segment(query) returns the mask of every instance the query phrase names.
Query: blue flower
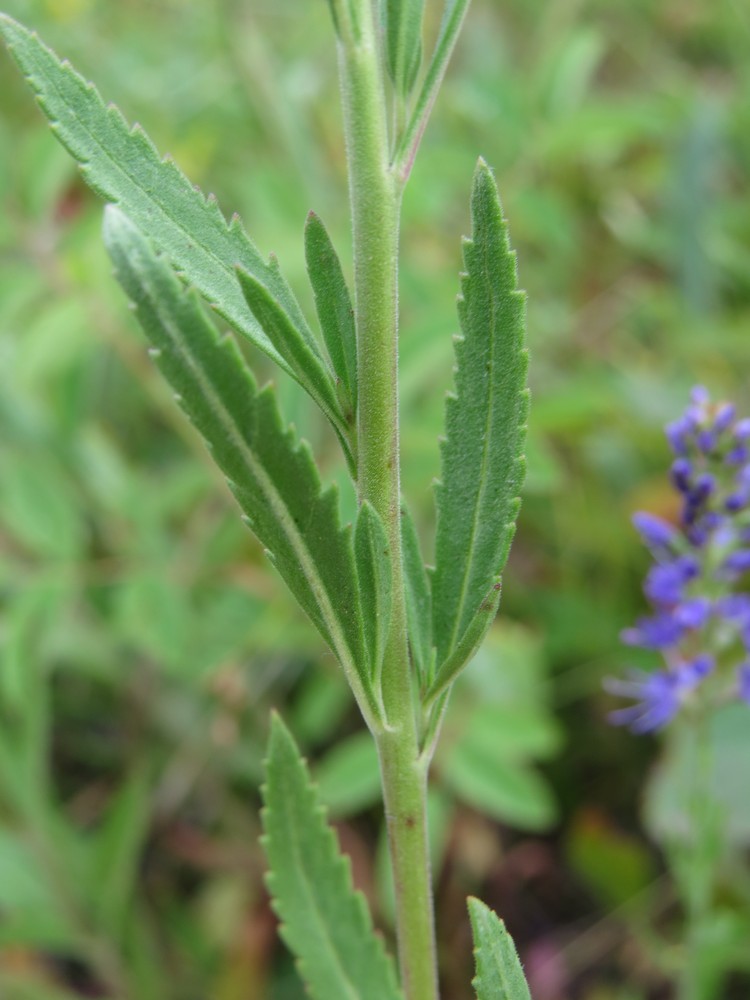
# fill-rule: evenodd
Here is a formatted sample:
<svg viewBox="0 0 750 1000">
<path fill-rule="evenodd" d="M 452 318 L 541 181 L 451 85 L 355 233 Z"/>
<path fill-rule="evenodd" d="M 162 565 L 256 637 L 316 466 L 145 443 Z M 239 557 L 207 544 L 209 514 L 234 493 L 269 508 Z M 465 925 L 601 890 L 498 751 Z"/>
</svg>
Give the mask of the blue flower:
<svg viewBox="0 0 750 1000">
<path fill-rule="evenodd" d="M 685 586 L 700 573 L 700 566 L 697 560 L 691 556 L 681 556 L 673 561 L 654 565 L 647 575 L 644 588 L 647 597 L 656 605 L 671 606 L 678 603 L 682 600 Z"/>
<path fill-rule="evenodd" d="M 644 733 L 661 728 L 671 721 L 680 708 L 679 687 L 676 676 L 666 671 L 658 671 L 639 679 L 633 674 L 629 680 L 618 680 L 611 679 L 605 682 L 606 689 L 612 694 L 635 699 L 637 704 L 613 711 L 609 715 L 609 720 L 616 725 L 627 725 L 636 733 Z"/>
<path fill-rule="evenodd" d="M 633 514 L 633 524 L 655 559 L 645 578 L 644 591 L 655 611 L 621 633 L 623 643 L 661 652 L 667 667 L 649 674 L 632 674 L 628 680 L 607 682 L 608 691 L 635 699 L 635 704 L 611 713 L 612 722 L 628 725 L 636 732 L 646 732 L 664 727 L 694 694 L 708 704 L 725 696 L 728 685 L 703 684 L 716 666 L 717 672 L 736 670 L 736 694 L 750 705 L 750 594 L 734 589 L 750 570 L 750 418 L 737 419 L 733 403 L 712 403 L 706 387 L 698 386 L 692 390 L 690 402 L 682 416 L 664 428 L 674 455 L 668 477 L 683 501 L 677 526 L 645 511 Z"/>
<path fill-rule="evenodd" d="M 641 535 L 645 543 L 650 547 L 656 549 L 670 549 L 678 537 L 677 529 L 661 518 L 647 512 L 636 512 L 632 518 L 632 522 Z"/>
<path fill-rule="evenodd" d="M 688 696 L 714 668 L 714 661 L 710 656 L 702 655 L 690 661 L 686 661 L 671 669 L 658 671 L 651 674 L 633 672 L 628 680 L 609 679 L 605 683 L 606 689 L 611 693 L 634 699 L 636 704 L 611 712 L 609 718 L 612 724 L 629 726 L 633 732 L 640 734 L 659 729 L 666 725 L 673 719 Z"/>
</svg>

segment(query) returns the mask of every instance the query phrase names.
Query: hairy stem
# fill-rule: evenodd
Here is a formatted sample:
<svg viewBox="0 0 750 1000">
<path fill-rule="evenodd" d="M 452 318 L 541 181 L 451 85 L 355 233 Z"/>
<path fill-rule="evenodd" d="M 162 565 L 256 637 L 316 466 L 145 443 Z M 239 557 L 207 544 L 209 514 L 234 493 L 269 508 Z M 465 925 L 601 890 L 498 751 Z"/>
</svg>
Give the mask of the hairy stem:
<svg viewBox="0 0 750 1000">
<path fill-rule="evenodd" d="M 355 295 L 358 359 L 358 480 L 360 499 L 369 501 L 384 521 L 391 545 L 394 595 L 390 633 L 382 671 L 382 697 L 388 725 L 377 737 L 396 896 L 397 930 L 402 984 L 407 1000 L 437 1000 L 433 911 L 426 822 L 426 770 L 420 761 L 413 681 L 409 662 L 401 553 L 397 346 L 398 316 L 398 235 L 401 187 L 390 168 L 387 111 L 372 0 L 333 0 L 339 28 L 339 56 L 354 237 Z"/>
</svg>

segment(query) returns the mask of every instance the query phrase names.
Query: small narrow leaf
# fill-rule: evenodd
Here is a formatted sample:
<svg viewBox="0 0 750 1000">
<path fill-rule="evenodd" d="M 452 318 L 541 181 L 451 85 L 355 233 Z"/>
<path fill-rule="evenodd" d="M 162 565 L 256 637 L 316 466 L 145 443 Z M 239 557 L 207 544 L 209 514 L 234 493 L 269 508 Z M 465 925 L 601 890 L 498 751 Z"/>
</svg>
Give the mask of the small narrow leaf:
<svg viewBox="0 0 750 1000">
<path fill-rule="evenodd" d="M 299 383 L 318 404 L 334 426 L 351 464 L 353 460 L 348 442 L 351 425 L 347 426 L 343 417 L 332 379 L 310 331 L 296 326 L 266 286 L 254 276 L 239 266 L 237 272 L 244 297 L 253 314 L 278 352 L 283 358 Z"/>
<path fill-rule="evenodd" d="M 374 932 L 364 896 L 353 889 L 349 863 L 337 850 L 335 835 L 325 821 L 324 813 L 293 739 L 277 715 L 273 716 L 270 736 L 263 812 L 264 842 L 270 868 L 268 883 L 275 909 L 282 922 L 281 934 L 298 960 L 301 974 L 312 1000 L 400 1000 L 393 964 Z"/>
<path fill-rule="evenodd" d="M 446 0 L 439 35 L 410 118 L 399 144 L 394 159 L 396 173 L 404 182 L 408 178 L 419 145 L 462 26 L 470 0 Z"/>
<path fill-rule="evenodd" d="M 379 717 L 362 646 L 359 598 L 350 529 L 340 529 L 335 489 L 322 491 L 319 476 L 308 447 L 282 426 L 272 387 L 259 390 L 232 337 L 220 338 L 191 291 L 186 293 L 166 261 L 156 256 L 143 236 L 119 210 L 110 205 L 105 214 L 105 242 L 116 268 L 116 276 L 135 305 L 137 316 L 154 348 L 155 361 L 176 392 L 181 406 L 206 440 L 217 463 L 228 478 L 230 485 L 253 530 L 265 547 L 284 580 L 339 659 L 361 707 L 370 722 Z"/>
<path fill-rule="evenodd" d="M 358 513 L 355 531 L 355 552 L 365 641 L 372 677 L 378 690 L 377 682 L 382 664 L 390 625 L 392 594 L 391 554 L 386 531 L 378 514 L 368 501 L 364 501 Z"/>
<path fill-rule="evenodd" d="M 352 422 L 356 413 L 357 397 L 357 354 L 354 309 L 338 256 L 327 231 L 318 216 L 310 212 L 305 228 L 305 251 L 307 268 L 322 333 L 334 371 L 344 391 L 345 400 L 348 404 Z"/>
<path fill-rule="evenodd" d="M 407 98 L 413 87 L 418 73 L 422 55 L 422 24 L 424 12 L 424 0 L 385 0 L 387 65 L 389 74 L 399 95 Z"/>
<path fill-rule="evenodd" d="M 427 573 L 423 560 L 416 526 L 406 503 L 402 500 L 401 515 L 402 553 L 403 561 L 405 594 L 408 630 L 411 655 L 422 689 L 426 689 L 431 681 L 432 659 L 432 637 L 431 598 Z"/>
<path fill-rule="evenodd" d="M 530 993 L 515 946 L 502 921 L 481 900 L 471 897 L 467 900 L 473 933 L 476 974 L 472 982 L 478 1000 L 531 1000 Z"/>
<path fill-rule="evenodd" d="M 499 583 L 514 531 L 524 470 L 523 450 L 528 403 L 526 384 L 527 354 L 524 344 L 525 296 L 517 287 L 516 266 L 492 173 L 482 160 L 475 173 L 472 200 L 472 238 L 464 242 L 465 273 L 462 277 L 458 311 L 463 335 L 456 340 L 456 394 L 448 398 L 446 408 L 446 438 L 441 446 L 442 482 L 436 486 L 437 519 L 436 566 L 432 582 L 434 639 L 437 649 L 438 670 L 463 647 L 469 656 L 476 645 L 471 632 L 477 632 L 477 617 L 491 592 Z"/>
<path fill-rule="evenodd" d="M 231 325 L 293 375 L 289 365 L 272 344 L 245 303 L 233 268 L 239 263 L 268 289 L 295 327 L 309 334 L 305 320 L 292 292 L 274 262 L 266 263 L 236 217 L 228 225 L 213 196 L 207 199 L 188 180 L 171 159 L 161 159 L 150 140 L 138 125 L 130 128 L 116 106 L 106 106 L 95 88 L 45 46 L 35 34 L 5 15 L 0 15 L 0 30 L 11 53 L 30 84 L 58 139 L 79 163 L 84 180 L 105 200 L 119 205 L 133 221 L 166 255 L 170 262 Z"/>
</svg>

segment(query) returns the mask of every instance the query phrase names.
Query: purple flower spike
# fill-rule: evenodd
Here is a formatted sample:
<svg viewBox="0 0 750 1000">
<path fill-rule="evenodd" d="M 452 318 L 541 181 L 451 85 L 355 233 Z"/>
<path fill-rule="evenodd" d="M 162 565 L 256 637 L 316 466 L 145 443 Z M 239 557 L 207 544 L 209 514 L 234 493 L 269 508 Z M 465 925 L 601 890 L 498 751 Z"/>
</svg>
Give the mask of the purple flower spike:
<svg viewBox="0 0 750 1000">
<path fill-rule="evenodd" d="M 750 593 L 744 583 L 750 573 L 750 418 L 736 419 L 735 407 L 729 402 L 712 403 L 705 387 L 696 386 L 684 414 L 665 429 L 674 454 L 669 480 L 683 499 L 678 526 L 642 511 L 633 515 L 633 523 L 655 559 L 645 578 L 644 591 L 654 611 L 620 634 L 623 643 L 661 652 L 667 668 L 606 685 L 611 692 L 634 699 L 635 703 L 611 714 L 610 720 L 640 733 L 656 730 L 669 723 L 685 703 L 697 698 L 708 710 L 723 702 L 727 688 L 725 679 L 715 685 L 702 683 L 714 670 L 723 674 L 736 670 L 736 695 L 750 706 Z M 744 586 L 739 594 L 736 584 L 742 577 Z"/>
<path fill-rule="evenodd" d="M 671 547 L 677 537 L 677 530 L 665 520 L 647 512 L 636 512 L 632 517 L 632 523 L 648 546 L 658 549 Z"/>
</svg>

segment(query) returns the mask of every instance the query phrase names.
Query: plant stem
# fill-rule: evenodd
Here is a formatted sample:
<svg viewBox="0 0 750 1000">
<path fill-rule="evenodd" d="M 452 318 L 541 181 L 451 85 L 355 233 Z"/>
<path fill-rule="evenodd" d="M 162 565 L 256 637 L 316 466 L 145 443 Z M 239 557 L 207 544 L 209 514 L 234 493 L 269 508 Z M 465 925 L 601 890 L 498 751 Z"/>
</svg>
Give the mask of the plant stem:
<svg viewBox="0 0 750 1000">
<path fill-rule="evenodd" d="M 705 954 L 704 941 L 706 928 L 710 919 L 715 878 L 717 838 L 717 818 L 716 804 L 711 792 L 712 755 L 707 718 L 690 719 L 693 756 L 691 771 L 691 785 L 686 804 L 689 820 L 688 841 L 677 881 L 682 893 L 685 914 L 684 955 L 677 993 L 681 1000 L 703 1000 L 706 994 L 705 983 Z"/>
<path fill-rule="evenodd" d="M 333 0 L 339 34 L 339 59 L 353 224 L 358 373 L 358 484 L 360 499 L 370 501 L 382 519 L 389 537 L 393 571 L 393 603 L 391 625 L 382 671 L 382 698 L 388 727 L 376 732 L 395 889 L 397 932 L 402 985 L 407 1000 L 437 1000 L 433 909 L 426 820 L 426 768 L 420 760 L 414 689 L 408 651 L 401 551 L 398 404 L 398 233 L 402 186 L 390 169 L 386 103 L 372 0 Z"/>
<path fill-rule="evenodd" d="M 417 758 L 416 741 L 408 739 L 405 731 L 383 735 L 378 742 L 396 905 L 398 945 L 402 985 L 407 1000 L 436 1000 L 438 995 L 436 967 L 429 851 L 427 842 L 426 807 L 427 769 Z"/>
</svg>

